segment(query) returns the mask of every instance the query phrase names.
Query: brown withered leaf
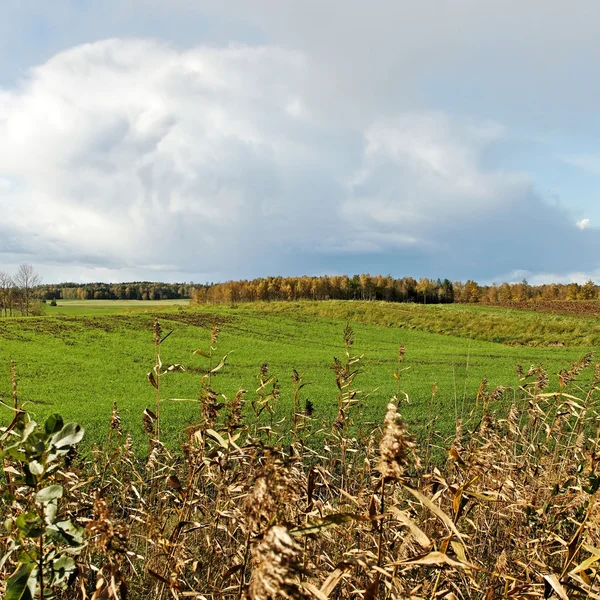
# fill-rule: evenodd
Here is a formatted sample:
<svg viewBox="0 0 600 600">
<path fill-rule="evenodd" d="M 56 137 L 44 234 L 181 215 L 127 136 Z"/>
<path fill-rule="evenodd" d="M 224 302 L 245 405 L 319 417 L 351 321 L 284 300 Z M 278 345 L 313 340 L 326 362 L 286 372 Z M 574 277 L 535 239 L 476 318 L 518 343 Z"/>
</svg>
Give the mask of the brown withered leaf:
<svg viewBox="0 0 600 600">
<path fill-rule="evenodd" d="M 151 410 L 147 408 L 144 411 L 144 416 L 146 416 L 152 420 L 152 421 L 156 420 L 157 417 L 155 413 Z"/>
<path fill-rule="evenodd" d="M 378 572 L 373 581 L 366 589 L 363 596 L 363 600 L 374 600 L 378 597 L 377 592 L 379 585 L 380 579 L 380 575 Z"/>
<path fill-rule="evenodd" d="M 158 384 L 152 371 L 150 371 L 147 375 L 149 381 L 157 390 L 158 388 Z"/>
</svg>

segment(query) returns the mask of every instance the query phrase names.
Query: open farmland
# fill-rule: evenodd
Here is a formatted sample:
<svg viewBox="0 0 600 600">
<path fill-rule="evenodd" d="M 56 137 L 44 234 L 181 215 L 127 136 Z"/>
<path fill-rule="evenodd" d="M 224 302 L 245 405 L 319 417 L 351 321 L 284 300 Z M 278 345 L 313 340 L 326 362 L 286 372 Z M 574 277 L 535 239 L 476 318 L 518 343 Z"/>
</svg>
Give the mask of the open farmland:
<svg viewBox="0 0 600 600">
<path fill-rule="evenodd" d="M 207 372 L 208 359 L 192 354 L 195 349 L 209 350 L 211 325 L 220 327 L 213 366 L 228 352 L 227 364 L 213 376 L 212 389 L 230 399 L 241 389 L 247 389 L 245 415 L 251 423 L 260 367 L 265 361 L 280 387 L 280 397 L 274 404 L 274 416 L 262 413 L 259 426 L 285 420 L 279 429 L 284 432 L 291 422 L 293 390 L 292 369 L 297 369 L 306 384 L 299 398 L 303 404 L 307 397 L 314 406 L 314 430 L 333 421 L 337 413 L 337 389 L 332 364 L 335 357 L 344 359 L 343 331 L 347 321 L 351 321 L 356 339 L 351 354 L 362 357 L 355 383 L 359 401 L 352 413 L 353 429 L 358 433 L 368 431 L 383 418 L 387 401 L 401 388 L 403 399 L 400 412 L 418 434 L 433 415 L 439 416 L 437 427 L 445 436 L 453 432 L 457 416 L 465 416 L 473 406 L 481 380 L 486 376 L 490 389 L 503 384 L 507 389 L 500 403 L 509 406 L 516 396 L 519 384 L 515 366 L 545 365 L 555 386 L 557 372 L 591 350 L 600 339 L 600 328 L 595 319 L 480 307 L 350 302 L 275 303 L 229 306 L 183 307 L 179 301 L 168 303 L 69 301 L 47 309 L 47 317 L 0 320 L 0 396 L 7 400 L 11 397 L 9 359 L 16 361 L 20 398 L 38 421 L 55 412 L 85 425 L 87 444 L 99 444 L 106 438 L 113 401 L 118 403 L 124 429 L 138 442 L 143 439 L 142 410 L 155 406 L 155 391 L 146 377 L 154 364 L 152 325 L 157 317 L 165 333 L 172 332 L 159 349 L 164 365 L 181 364 L 186 371 L 169 373 L 161 381 L 162 432 L 167 445 L 176 448 L 182 428 L 200 419 L 199 398 L 202 375 Z M 406 348 L 398 382 L 394 377 L 400 343 Z M 439 389 L 432 401 L 433 384 Z"/>
<path fill-rule="evenodd" d="M 595 472 L 598 453 L 596 392 L 600 384 L 600 367 L 592 367 L 591 345 L 600 333 L 593 318 L 480 307 L 396 305 L 350 302 L 193 306 L 89 303 L 48 307 L 46 316 L 0 320 L 0 396 L 10 406 L 13 392 L 8 359 L 15 360 L 20 408 L 0 440 L 4 469 L 0 507 L 7 511 L 2 538 L 6 598 L 109 599 L 219 598 L 226 600 L 425 598 L 552 598 L 594 598 L 600 532 L 595 498 L 600 482 Z M 40 594 L 30 595 L 28 581 L 35 581 Z M 12 416 L 6 405 L 4 419 L 7 424 Z"/>
</svg>

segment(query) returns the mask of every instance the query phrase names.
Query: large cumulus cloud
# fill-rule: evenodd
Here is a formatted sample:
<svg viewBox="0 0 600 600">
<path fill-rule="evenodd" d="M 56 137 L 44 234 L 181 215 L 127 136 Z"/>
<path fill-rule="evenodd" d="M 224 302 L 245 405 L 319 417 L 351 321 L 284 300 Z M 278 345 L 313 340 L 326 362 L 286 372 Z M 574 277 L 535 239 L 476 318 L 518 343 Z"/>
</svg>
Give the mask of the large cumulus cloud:
<svg viewBox="0 0 600 600">
<path fill-rule="evenodd" d="M 489 164 L 487 153 L 506 144 L 512 133 L 495 120 L 453 116 L 437 109 L 416 110 L 401 106 L 352 112 L 347 106 L 369 106 L 368 100 L 348 98 L 343 76 L 338 90 L 332 80 L 324 87 L 324 71 L 314 53 L 272 45 L 195 46 L 185 50 L 149 39 L 113 39 L 71 47 L 29 71 L 16 86 L 0 90 L 0 209 L 4 217 L 0 227 L 0 266 L 30 261 L 50 278 L 127 279 L 136 278 L 205 280 L 258 275 L 367 270 L 420 275 L 491 278 L 518 270 L 565 273 L 595 269 L 599 233 L 592 227 L 580 230 L 571 214 L 542 200 L 528 177 L 517 169 L 506 171 Z M 570 250 L 561 252 L 557 240 Z"/>
</svg>

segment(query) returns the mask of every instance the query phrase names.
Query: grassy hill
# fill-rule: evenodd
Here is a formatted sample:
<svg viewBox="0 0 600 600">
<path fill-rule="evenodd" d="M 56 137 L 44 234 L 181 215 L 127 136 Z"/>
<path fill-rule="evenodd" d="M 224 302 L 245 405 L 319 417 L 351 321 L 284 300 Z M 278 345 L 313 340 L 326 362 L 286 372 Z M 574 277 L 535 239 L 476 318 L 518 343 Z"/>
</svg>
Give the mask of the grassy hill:
<svg viewBox="0 0 600 600">
<path fill-rule="evenodd" d="M 345 302 L 289 303 L 186 307 L 171 303 L 103 302 L 60 302 L 58 307 L 47 307 L 47 317 L 0 320 L 0 397 L 7 401 L 11 398 L 9 360 L 16 361 L 20 399 L 27 401 L 30 412 L 39 420 L 56 411 L 85 425 L 87 443 L 100 443 L 106 437 L 113 401 L 118 403 L 125 431 L 139 441 L 143 438 L 142 411 L 155 405 L 155 391 L 146 377 L 154 364 L 152 324 L 158 317 L 165 333 L 172 332 L 161 346 L 162 363 L 184 365 L 185 371 L 166 374 L 161 384 L 162 428 L 166 443 L 175 447 L 183 427 L 200 419 L 199 397 L 202 377 L 208 369 L 208 359 L 192 352 L 198 349 L 209 350 L 211 325 L 220 328 L 213 365 L 228 352 L 227 364 L 213 376 L 212 387 L 224 403 L 241 389 L 247 390 L 245 412 L 253 421 L 252 401 L 257 399 L 258 376 L 262 363 L 268 363 L 270 375 L 277 378 L 281 396 L 274 404 L 275 415 L 262 414 L 258 424 L 264 426 L 283 420 L 282 431 L 291 424 L 293 396 L 292 369 L 297 369 L 306 384 L 299 397 L 302 407 L 307 398 L 314 405 L 313 429 L 328 429 L 338 410 L 333 358 L 345 359 L 343 332 L 347 321 L 353 324 L 355 343 L 350 353 L 361 358 L 354 387 L 361 392 L 351 418 L 357 435 L 382 420 L 388 400 L 401 389 L 403 416 L 418 433 L 434 415 L 441 433 L 453 432 L 457 416 L 466 415 L 473 405 L 482 379 L 486 376 L 490 389 L 500 385 L 507 387 L 500 404 L 509 404 L 518 396 L 517 366 L 544 365 L 556 386 L 556 373 L 590 350 L 600 338 L 600 327 L 592 318 L 480 307 Z M 394 377 L 401 343 L 406 348 L 398 382 Z M 437 393 L 432 400 L 432 385 L 437 384 Z"/>
</svg>

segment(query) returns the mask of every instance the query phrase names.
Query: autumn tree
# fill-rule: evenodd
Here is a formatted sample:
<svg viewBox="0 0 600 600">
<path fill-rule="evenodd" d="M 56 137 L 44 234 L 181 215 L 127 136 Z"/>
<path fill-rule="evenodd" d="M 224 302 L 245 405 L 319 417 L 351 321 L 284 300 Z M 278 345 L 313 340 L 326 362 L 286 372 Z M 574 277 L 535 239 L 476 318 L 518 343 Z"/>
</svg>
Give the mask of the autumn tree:
<svg viewBox="0 0 600 600">
<path fill-rule="evenodd" d="M 487 290 L 486 294 L 482 300 L 486 301 L 491 304 L 497 304 L 500 302 L 499 297 L 499 292 L 497 284 L 493 283 Z"/>
<path fill-rule="evenodd" d="M 579 294 L 580 298 L 584 300 L 591 300 L 595 299 L 597 295 L 595 283 L 590 279 L 581 287 Z"/>
<path fill-rule="evenodd" d="M 424 301 L 422 302 L 426 304 L 431 301 L 431 298 L 434 294 L 435 289 L 435 285 L 432 281 L 425 277 L 419 280 L 415 288 L 420 297 Z"/>
<path fill-rule="evenodd" d="M 566 300 L 574 300 L 578 299 L 580 286 L 576 283 L 571 283 L 566 286 Z"/>
<path fill-rule="evenodd" d="M 468 280 L 464 285 L 463 296 L 463 302 L 470 303 L 476 303 L 480 301 L 481 291 L 480 287 L 476 282 L 472 280 Z"/>
</svg>

